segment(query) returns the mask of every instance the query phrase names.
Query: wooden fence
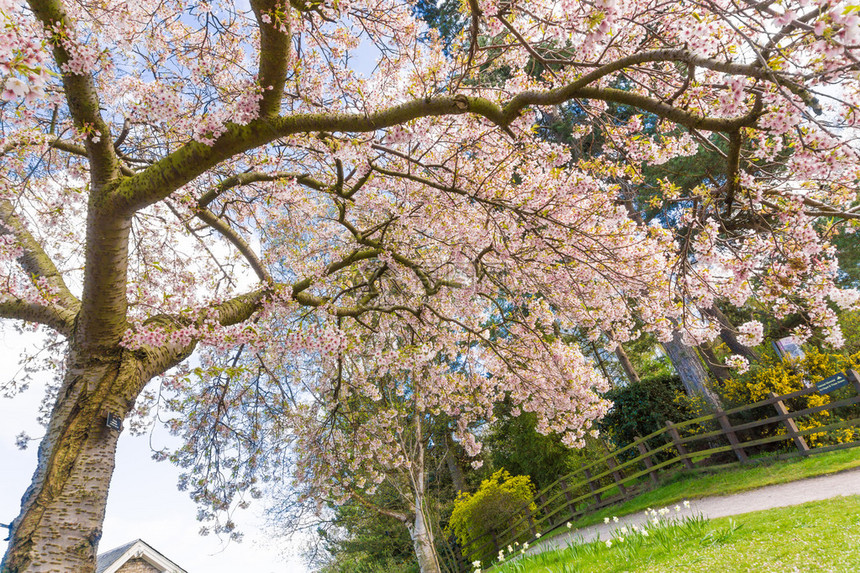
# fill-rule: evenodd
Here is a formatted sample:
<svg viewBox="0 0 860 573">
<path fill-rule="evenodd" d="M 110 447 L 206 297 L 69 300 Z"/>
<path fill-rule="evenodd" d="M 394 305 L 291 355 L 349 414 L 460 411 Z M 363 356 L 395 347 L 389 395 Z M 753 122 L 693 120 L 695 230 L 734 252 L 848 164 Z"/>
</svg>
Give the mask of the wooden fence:
<svg viewBox="0 0 860 573">
<path fill-rule="evenodd" d="M 538 533 L 544 534 L 601 508 L 627 500 L 658 484 L 661 476 L 667 476 L 669 470 L 713 469 L 748 462 L 751 457 L 790 457 L 860 446 L 860 418 L 854 405 L 860 403 L 860 376 L 850 369 L 847 373 L 848 389 L 839 391 L 850 396 L 818 406 L 789 411 L 787 403 L 806 396 L 820 394 L 816 385 L 792 393 L 779 396 L 773 393 L 765 400 L 678 423 L 666 422 L 666 427 L 612 451 L 607 447 L 605 456 L 561 478 L 539 492 L 502 531 L 477 532 L 468 542 L 455 550 L 457 571 L 468 572 L 473 559 L 489 560 L 510 544 L 533 540 Z M 839 430 L 844 430 L 842 443 L 810 447 L 806 438 L 811 435 L 822 435 Z M 833 422 L 800 429 L 796 420 L 824 412 Z"/>
</svg>

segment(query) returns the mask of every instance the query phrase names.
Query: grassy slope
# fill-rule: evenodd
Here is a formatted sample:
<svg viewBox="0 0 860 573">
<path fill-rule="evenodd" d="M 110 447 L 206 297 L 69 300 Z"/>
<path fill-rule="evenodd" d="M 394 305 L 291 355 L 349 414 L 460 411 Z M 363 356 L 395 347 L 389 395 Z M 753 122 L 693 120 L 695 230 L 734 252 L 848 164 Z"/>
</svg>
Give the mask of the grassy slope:
<svg viewBox="0 0 860 573">
<path fill-rule="evenodd" d="M 570 549 L 549 552 L 495 569 L 499 573 L 557 573 L 589 572 L 611 573 L 634 572 L 718 573 L 751 572 L 824 572 L 841 573 L 860 571 L 860 495 L 746 514 L 733 518 L 724 518 L 708 521 L 703 531 L 693 533 L 681 527 L 677 528 L 668 546 L 662 545 L 655 534 L 645 538 L 628 539 L 609 548 L 601 542 L 586 545 L 574 554 Z"/>
<path fill-rule="evenodd" d="M 713 496 L 726 495 L 769 485 L 784 483 L 860 467 L 860 447 L 851 449 L 814 455 L 807 458 L 794 458 L 784 461 L 766 462 L 723 470 L 713 473 L 683 473 L 658 488 L 644 493 L 620 505 L 605 508 L 573 522 L 574 527 L 582 527 L 600 522 L 607 516 L 619 516 L 642 511 L 650 507 L 659 507 L 674 504 L 682 500 Z M 552 533 L 567 532 L 564 527 Z"/>
</svg>

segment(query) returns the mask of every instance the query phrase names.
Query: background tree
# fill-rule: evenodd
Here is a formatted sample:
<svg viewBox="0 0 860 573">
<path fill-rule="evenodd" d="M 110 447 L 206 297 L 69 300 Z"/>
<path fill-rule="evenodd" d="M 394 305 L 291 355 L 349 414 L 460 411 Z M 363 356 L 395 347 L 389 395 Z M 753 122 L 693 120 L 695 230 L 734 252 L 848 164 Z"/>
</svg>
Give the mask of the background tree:
<svg viewBox="0 0 860 573">
<path fill-rule="evenodd" d="M 319 570 L 326 573 L 368 572 L 373 571 L 384 572 L 413 573 L 419 571 L 410 537 L 406 529 L 395 519 L 383 516 L 376 512 L 357 502 L 349 502 L 333 507 L 335 515 L 333 521 L 334 528 L 320 529 L 320 534 L 324 540 L 326 556 L 320 565 Z"/>
</svg>

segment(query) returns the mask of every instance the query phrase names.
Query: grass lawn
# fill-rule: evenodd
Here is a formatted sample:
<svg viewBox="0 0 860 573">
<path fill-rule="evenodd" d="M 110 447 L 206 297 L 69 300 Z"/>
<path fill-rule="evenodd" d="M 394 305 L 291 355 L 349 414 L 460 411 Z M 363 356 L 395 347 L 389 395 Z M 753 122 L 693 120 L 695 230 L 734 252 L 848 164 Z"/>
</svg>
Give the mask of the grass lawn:
<svg viewBox="0 0 860 573">
<path fill-rule="evenodd" d="M 846 470 L 860 466 L 860 447 L 814 455 L 806 458 L 793 458 L 785 460 L 755 462 L 743 466 L 711 472 L 682 472 L 659 487 L 644 493 L 622 504 L 602 509 L 572 522 L 575 529 L 603 521 L 604 517 L 625 515 L 645 510 L 646 508 L 672 505 L 680 501 L 710 496 L 726 495 L 769 485 L 784 483 Z M 549 533 L 548 537 L 567 531 L 565 527 Z"/>
<path fill-rule="evenodd" d="M 590 572 L 611 573 L 634 572 L 698 572 L 717 573 L 748 572 L 762 573 L 821 572 L 843 573 L 860 571 L 860 496 L 851 496 L 712 520 L 690 520 L 666 524 L 651 529 L 648 534 L 627 532 L 621 542 L 617 531 L 610 547 L 603 541 L 569 547 L 518 560 L 493 569 L 493 573 L 559 573 Z"/>
</svg>

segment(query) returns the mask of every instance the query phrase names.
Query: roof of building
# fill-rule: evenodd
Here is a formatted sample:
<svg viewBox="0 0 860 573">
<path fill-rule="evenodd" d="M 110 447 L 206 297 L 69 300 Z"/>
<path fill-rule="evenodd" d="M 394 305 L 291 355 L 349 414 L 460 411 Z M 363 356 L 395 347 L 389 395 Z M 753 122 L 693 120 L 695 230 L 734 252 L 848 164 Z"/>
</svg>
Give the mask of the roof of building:
<svg viewBox="0 0 860 573">
<path fill-rule="evenodd" d="M 141 558 L 159 569 L 164 573 L 187 573 L 187 571 L 163 555 L 140 538 L 98 555 L 97 560 L 96 573 L 115 573 L 128 559 Z"/>
</svg>

